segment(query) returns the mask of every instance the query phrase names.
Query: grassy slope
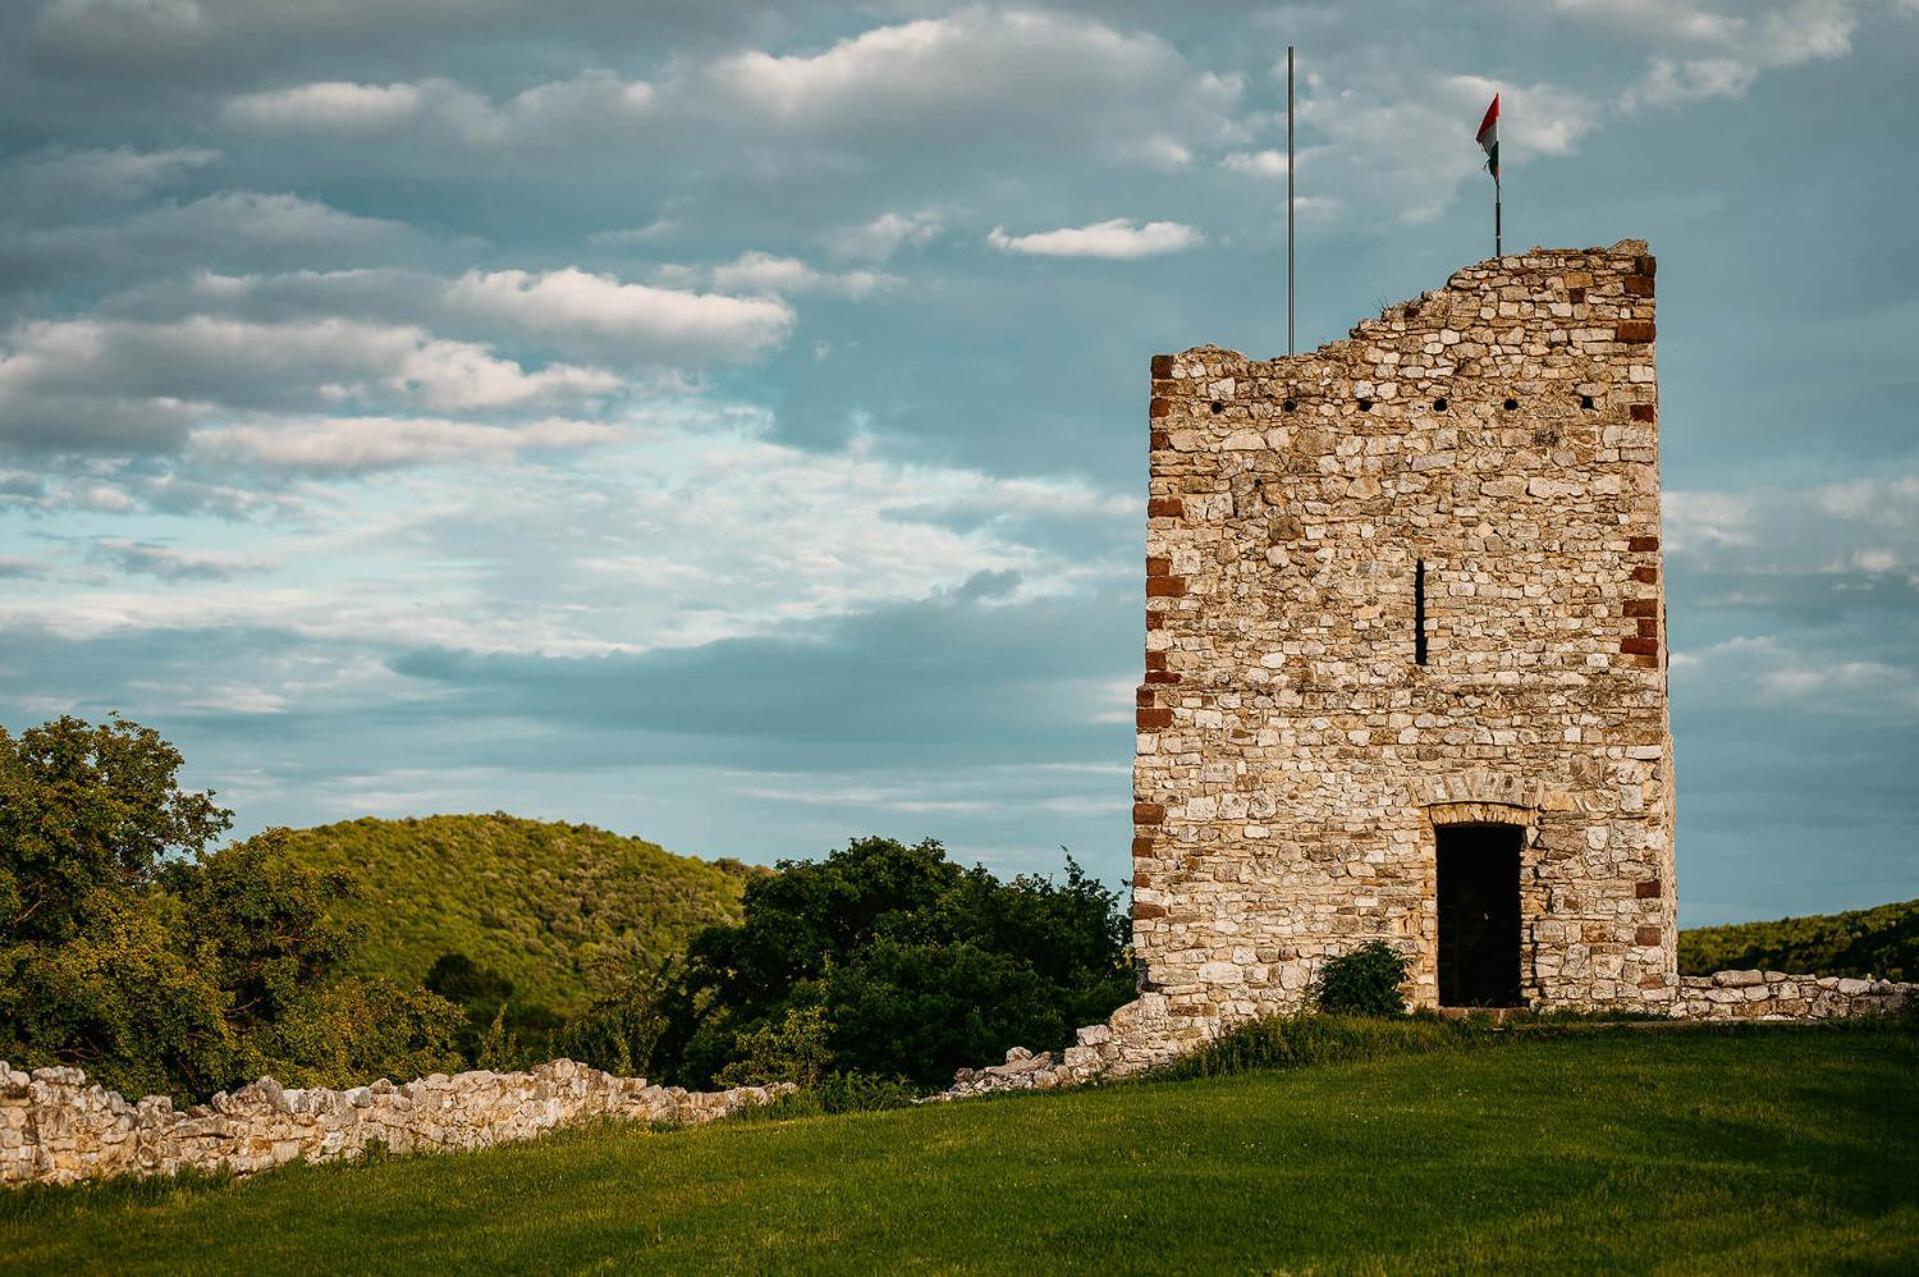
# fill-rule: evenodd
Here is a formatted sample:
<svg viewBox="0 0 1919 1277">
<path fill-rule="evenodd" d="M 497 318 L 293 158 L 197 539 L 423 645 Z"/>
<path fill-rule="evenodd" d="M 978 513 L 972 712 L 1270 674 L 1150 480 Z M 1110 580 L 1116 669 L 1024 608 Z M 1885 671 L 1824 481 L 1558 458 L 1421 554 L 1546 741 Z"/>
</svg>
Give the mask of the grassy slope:
<svg viewBox="0 0 1919 1277">
<path fill-rule="evenodd" d="M 1483 1271 L 1488 1270 L 1891 1271 L 1919 1269 L 1919 1038 L 1910 1027 L 1759 1027 L 1621 1032 L 1203 1081 L 1129 1086 L 848 1117 L 737 1124 L 660 1135 L 612 1127 L 474 1154 L 350 1167 L 291 1168 L 239 1186 L 119 1187 L 0 1200 L 0 1268 L 43 1272 L 736 1271 Z"/>
<path fill-rule="evenodd" d="M 680 951 L 693 931 L 716 922 L 737 920 L 744 876 L 717 865 L 668 853 L 654 844 L 587 826 L 532 821 L 496 813 L 388 821 L 369 818 L 298 831 L 293 836 L 294 853 L 309 864 L 351 868 L 367 890 L 356 909 L 368 925 L 354 962 L 360 971 L 416 983 L 441 953 L 458 952 L 513 979 L 517 998 L 565 1011 L 580 1007 L 597 987 L 618 979 L 634 960 L 650 964 Z"/>
<path fill-rule="evenodd" d="M 1679 934 L 1680 969 L 1687 974 L 1707 974 L 1724 969 L 1768 969 L 1796 973 L 1919 980 L 1919 899 L 1865 910 L 1687 930 Z"/>
</svg>

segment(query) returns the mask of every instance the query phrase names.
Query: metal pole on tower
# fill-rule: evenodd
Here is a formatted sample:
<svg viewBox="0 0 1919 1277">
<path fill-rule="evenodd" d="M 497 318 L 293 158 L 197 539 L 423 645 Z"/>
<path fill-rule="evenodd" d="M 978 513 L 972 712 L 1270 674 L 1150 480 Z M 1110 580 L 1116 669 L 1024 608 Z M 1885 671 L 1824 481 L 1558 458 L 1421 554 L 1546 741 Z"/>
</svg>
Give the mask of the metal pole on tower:
<svg viewBox="0 0 1919 1277">
<path fill-rule="evenodd" d="M 1495 180 L 1495 257 L 1503 257 L 1502 236 L 1501 183 L 1496 175 Z"/>
<path fill-rule="evenodd" d="M 1295 354 L 1295 221 L 1294 198 L 1295 184 L 1294 161 L 1294 47 L 1289 45 L 1287 52 L 1287 182 L 1288 186 L 1287 221 L 1287 284 L 1288 356 Z"/>
</svg>

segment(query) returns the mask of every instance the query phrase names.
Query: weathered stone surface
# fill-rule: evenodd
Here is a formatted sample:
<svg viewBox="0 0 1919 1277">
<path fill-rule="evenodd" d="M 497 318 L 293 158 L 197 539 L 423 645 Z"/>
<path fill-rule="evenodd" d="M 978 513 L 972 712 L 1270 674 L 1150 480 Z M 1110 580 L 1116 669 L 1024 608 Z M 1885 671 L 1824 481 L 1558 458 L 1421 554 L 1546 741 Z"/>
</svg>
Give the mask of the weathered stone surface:
<svg viewBox="0 0 1919 1277">
<path fill-rule="evenodd" d="M 529 1138 L 546 1130 L 598 1117 L 682 1124 L 699 1124 L 775 1098 L 791 1086 L 737 1088 L 722 1092 L 690 1092 L 608 1074 L 571 1061 L 558 1059 L 527 1072 L 437 1074 L 396 1087 L 389 1079 L 343 1091 L 288 1089 L 267 1077 L 181 1114 L 167 1097 L 148 1097 L 133 1104 L 72 1068 L 44 1068 L 25 1073 L 0 1062 L 0 1186 L 227 1168 L 244 1175 L 294 1160 L 322 1161 L 360 1157 L 375 1142 L 397 1151 L 468 1149 Z"/>
<path fill-rule="evenodd" d="M 1135 949 L 1173 1018 L 1235 1018 L 1298 1007 L 1322 961 L 1377 936 L 1411 959 L 1413 1004 L 1436 1005 L 1435 828 L 1491 822 L 1522 827 L 1523 997 L 1533 1006 L 1660 1008 L 1674 999 L 1674 899 L 1641 884 L 1673 882 L 1671 756 L 1663 653 L 1652 301 L 1645 244 L 1629 240 L 1610 249 L 1534 251 L 1462 269 L 1442 290 L 1388 310 L 1310 355 L 1261 361 L 1209 346 L 1175 356 L 1154 389 L 1165 429 L 1187 446 L 1151 454 L 1149 501 L 1181 501 L 1182 520 L 1148 522 L 1148 600 L 1149 673 L 1139 699 L 1135 832 L 1153 835 L 1134 867 L 1153 886 L 1136 891 Z M 1416 576 L 1423 580 L 1426 663 L 1416 662 Z"/>
<path fill-rule="evenodd" d="M 1520 829 L 1522 998 L 1529 1007 L 1644 1010 L 1691 1017 L 1871 1015 L 1903 1001 L 1903 986 L 1873 992 L 1768 972 L 1682 980 L 1676 970 L 1672 752 L 1665 681 L 1653 259 L 1639 240 L 1603 249 L 1541 250 L 1479 263 L 1308 355 L 1259 361 L 1210 345 L 1153 361 L 1152 410 L 1168 446 L 1151 448 L 1147 530 L 1146 677 L 1137 693 L 1133 936 L 1144 992 L 1049 1070 L 1060 1084 L 1148 1069 L 1250 1016 L 1300 1008 L 1323 961 L 1379 937 L 1409 958 L 1413 1005 L 1437 1005 L 1436 829 L 1491 823 Z M 1041 1085 L 985 1070 L 968 1073 L 952 1094 Z M 1426 663 L 1417 662 L 1418 580 L 1423 582 Z"/>
</svg>

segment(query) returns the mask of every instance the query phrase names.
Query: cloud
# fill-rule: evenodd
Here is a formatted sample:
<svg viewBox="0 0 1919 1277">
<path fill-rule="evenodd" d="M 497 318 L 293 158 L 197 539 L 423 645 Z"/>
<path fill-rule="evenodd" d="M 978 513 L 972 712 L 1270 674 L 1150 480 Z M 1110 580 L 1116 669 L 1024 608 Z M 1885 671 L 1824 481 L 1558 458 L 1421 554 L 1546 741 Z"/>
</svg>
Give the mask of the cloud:
<svg viewBox="0 0 1919 1277">
<path fill-rule="evenodd" d="M 1761 73 L 1846 56 L 1859 21 L 1854 0 L 1786 0 L 1782 3 L 1724 5 L 1707 0 L 1554 0 L 1557 10 L 1644 40 L 1656 46 L 1642 74 L 1620 95 L 1619 106 L 1628 113 L 1652 107 L 1673 107 L 1707 99 L 1742 97 Z"/>
<path fill-rule="evenodd" d="M 1283 151 L 1268 149 L 1254 152 L 1243 151 L 1227 153 L 1220 161 L 1222 169 L 1243 175 L 1269 179 L 1284 178 L 1288 171 L 1287 157 Z"/>
<path fill-rule="evenodd" d="M 650 245 L 670 238 L 678 228 L 678 223 L 673 219 L 659 218 L 643 226 L 613 229 L 591 233 L 588 237 L 589 244 L 599 248 L 614 249 Z"/>
<path fill-rule="evenodd" d="M 922 247 L 931 242 L 943 228 L 943 218 L 938 211 L 927 209 L 908 214 L 889 211 L 864 224 L 843 228 L 833 233 L 828 240 L 829 247 L 840 256 L 883 262 L 889 259 L 903 247 Z"/>
<path fill-rule="evenodd" d="M 574 343 L 585 343 L 610 356 L 616 347 L 626 350 L 631 362 L 661 364 L 703 358 L 750 359 L 784 342 L 795 322 L 794 312 L 780 301 L 765 297 L 740 298 L 631 284 L 571 267 L 547 272 L 516 270 L 468 273 L 446 288 L 439 308 L 450 317 L 499 324 L 519 332 Z"/>
<path fill-rule="evenodd" d="M 1862 574 L 1866 576 L 1907 573 L 1919 589 L 1919 474 L 1798 487 L 1769 487 L 1736 492 L 1676 490 L 1664 495 L 1667 552 L 1723 573 L 1740 573 L 1761 577 Z"/>
<path fill-rule="evenodd" d="M 1000 739 L 1002 762 L 1087 756 L 1100 740 L 1121 741 L 1130 727 L 1096 721 L 1105 704 L 1098 679 L 1089 679 L 1086 658 L 1065 641 L 1093 612 L 1114 618 L 1134 609 L 1130 590 L 1108 596 L 1037 599 L 1014 605 L 990 605 L 945 594 L 880 607 L 799 632 L 595 657 L 483 656 L 420 647 L 394 658 L 394 671 L 440 688 L 442 697 L 460 706 L 493 705 L 494 712 L 592 728 L 757 742 L 790 751 L 793 746 L 895 751 L 894 763 L 970 753 L 957 747 L 953 724 L 964 721 L 967 735 Z"/>
<path fill-rule="evenodd" d="M 1697 704 L 1711 704 L 1748 711 L 1768 705 L 1827 718 L 1857 718 L 1919 725 L 1919 667 L 1911 661 L 1835 658 L 1829 653 L 1806 651 L 1773 635 L 1741 635 L 1695 650 L 1673 652 L 1672 662 L 1677 693 Z"/>
<path fill-rule="evenodd" d="M 255 126 L 309 130 L 385 128 L 419 114 L 430 90 L 414 84 L 398 83 L 383 86 L 334 81 L 316 83 L 240 96 L 228 102 L 223 110 L 229 119 Z"/>
<path fill-rule="evenodd" d="M 1473 127 L 1495 94 L 1501 95 L 1502 165 L 1522 165 L 1541 155 L 1568 155 L 1601 122 L 1602 108 L 1583 93 L 1545 82 L 1523 85 L 1476 75 L 1457 75 L 1408 77 L 1401 83 L 1412 92 L 1386 96 L 1375 85 L 1307 95 L 1297 106 L 1300 120 L 1328 140 L 1314 147 L 1318 190 L 1330 185 L 1347 204 L 1378 203 L 1397 210 L 1399 220 L 1415 224 L 1433 219 L 1453 201 L 1461 184 L 1483 170 L 1484 157 L 1472 141 Z"/>
<path fill-rule="evenodd" d="M 1117 260 L 1130 260 L 1188 250 L 1204 243 L 1204 235 L 1191 226 L 1171 221 L 1155 221 L 1142 224 L 1121 217 L 1083 226 L 1015 236 L 996 226 L 989 234 L 987 243 L 1002 252 L 1034 256 L 1099 258 Z"/>
<path fill-rule="evenodd" d="M 77 211 L 137 200 L 220 158 L 220 151 L 199 146 L 147 151 L 123 146 L 110 149 L 71 149 L 56 147 L 17 160 L 0 173 L 0 191 L 4 191 L 9 213 L 35 224 L 51 216 L 70 220 Z"/>
<path fill-rule="evenodd" d="M 169 581 L 193 580 L 218 581 L 271 570 L 277 565 L 270 560 L 213 552 L 184 550 L 165 545 L 118 538 L 104 538 L 94 542 L 88 551 L 90 560 L 111 565 L 122 573 L 146 575 Z"/>
<path fill-rule="evenodd" d="M 445 78 L 379 85 L 329 80 L 237 96 L 224 103 L 223 116 L 233 126 L 257 131 L 338 136 L 392 135 L 404 130 L 421 130 L 475 147 L 514 146 L 547 140 L 564 131 L 584 128 L 598 134 L 647 115 L 655 97 L 654 87 L 644 81 L 626 80 L 609 71 L 590 68 L 569 79 L 543 83 L 496 103 Z"/>
<path fill-rule="evenodd" d="M 897 276 L 873 270 L 857 270 L 837 273 L 819 270 L 798 259 L 748 250 L 731 262 L 716 266 L 710 272 L 711 284 L 721 291 L 776 296 L 786 296 L 810 294 L 862 299 L 896 287 L 905 282 Z"/>
<path fill-rule="evenodd" d="M 627 433 L 618 425 L 605 422 L 547 419 L 508 426 L 435 418 L 336 417 L 274 422 L 270 425 L 207 428 L 194 432 L 189 442 L 189 458 L 198 461 L 237 462 L 267 468 L 287 475 L 346 476 L 435 463 L 502 463 L 533 453 L 571 451 L 613 443 Z"/>
<path fill-rule="evenodd" d="M 150 286 L 109 299 L 108 307 L 116 316 L 160 318 L 190 311 L 272 323 L 333 317 L 378 323 L 430 327 L 435 333 L 537 346 L 567 357 L 623 366 L 656 368 L 752 359 L 783 343 L 797 320 L 786 303 L 766 297 L 744 298 L 625 282 L 614 276 L 566 266 L 552 271 L 474 270 L 449 279 L 423 271 L 385 268 L 250 275 L 201 274 L 185 284 Z"/>
<path fill-rule="evenodd" d="M 1195 72 L 1171 43 L 1149 32 L 1121 32 L 1094 18 L 1067 13 L 973 6 L 941 16 L 870 29 L 817 52 L 781 54 L 753 49 L 714 60 L 686 88 L 687 101 L 713 116 L 751 122 L 781 134 L 825 140 L 892 136 L 924 146 L 937 137 L 941 163 L 958 153 L 1008 147 L 1030 151 L 1067 139 L 1093 146 L 1110 161 L 1169 169 L 1185 164 L 1192 147 L 1227 134 L 1242 85 L 1238 78 Z"/>
<path fill-rule="evenodd" d="M 70 285 L 77 280 L 149 278 L 171 274 L 187 263 L 198 269 L 270 270 L 422 255 L 428 248 L 428 238 L 404 222 L 348 213 L 300 196 L 247 191 L 223 191 L 188 203 L 153 206 L 117 222 L 86 222 L 82 212 L 70 210 L 63 223 L 0 236 L 0 273 L 13 287 Z"/>
<path fill-rule="evenodd" d="M 0 556 L 0 579 L 23 579 L 42 575 L 45 569 L 44 565 L 37 561 L 17 556 Z"/>
<path fill-rule="evenodd" d="M 330 319 L 273 323 L 195 316 L 172 322 L 117 320 L 39 321 L 16 327 L 0 350 L 0 442 L 35 451 L 74 452 L 106 450 L 167 451 L 180 444 L 190 426 L 228 412 L 390 402 L 440 410 L 537 409 L 551 403 L 589 401 L 621 389 L 622 379 L 600 370 L 561 363 L 530 369 L 474 343 L 440 339 L 419 328 Z"/>
</svg>

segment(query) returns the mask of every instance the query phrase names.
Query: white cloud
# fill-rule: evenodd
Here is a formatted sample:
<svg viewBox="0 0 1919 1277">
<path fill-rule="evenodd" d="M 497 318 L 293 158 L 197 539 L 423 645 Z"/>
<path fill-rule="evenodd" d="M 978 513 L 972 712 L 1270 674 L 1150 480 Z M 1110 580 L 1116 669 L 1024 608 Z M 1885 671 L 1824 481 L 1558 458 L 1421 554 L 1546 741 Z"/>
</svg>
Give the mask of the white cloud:
<svg viewBox="0 0 1919 1277">
<path fill-rule="evenodd" d="M 424 128 L 473 146 L 534 143 L 571 129 L 604 130 L 648 115 L 656 95 L 652 84 L 624 79 L 609 71 L 593 68 L 568 79 L 536 85 L 497 104 L 447 79 L 381 84 L 325 81 L 237 96 L 224 103 L 223 116 L 233 126 L 261 131 L 327 134 L 387 134 L 406 128 Z"/>
<path fill-rule="evenodd" d="M 1121 158 L 1128 158 L 1146 167 L 1163 172 L 1173 172 L 1187 167 L 1193 159 L 1192 148 L 1174 137 L 1164 134 L 1152 134 L 1130 145 L 1122 144 L 1115 149 Z"/>
<path fill-rule="evenodd" d="M 220 151 L 208 148 L 178 148 L 145 152 L 124 146 L 113 149 L 53 149 L 30 155 L 0 171 L 0 187 L 10 211 L 36 221 L 50 213 L 69 221 L 79 213 L 140 198 L 220 159 Z"/>
<path fill-rule="evenodd" d="M 1560 10 L 1645 40 L 1655 48 L 1642 75 L 1621 94 L 1620 107 L 1629 112 L 1651 107 L 1672 107 L 1706 99 L 1742 97 L 1761 73 L 1842 57 L 1850 52 L 1859 17 L 1853 0 L 1796 0 L 1728 6 L 1708 0 L 1554 0 Z"/>
<path fill-rule="evenodd" d="M 537 409 L 546 404 L 590 401 L 622 389 L 622 379 L 605 371 L 557 362 L 531 370 L 478 344 L 447 340 L 415 327 L 330 319 L 275 323 L 195 316 L 171 322 L 98 319 L 31 322 L 12 331 L 0 351 L 0 439 L 44 451 L 132 448 L 140 451 L 171 448 L 190 425 L 233 411 L 389 402 L 437 410 Z"/>
<path fill-rule="evenodd" d="M 1129 260 L 1188 250 L 1204 243 L 1205 236 L 1192 226 L 1170 221 L 1155 221 L 1142 224 L 1120 217 L 1079 227 L 1011 236 L 1000 227 L 992 228 L 987 243 L 1003 252 L 1034 256 L 1095 258 Z"/>
<path fill-rule="evenodd" d="M 786 133 L 822 139 L 895 134 L 918 144 L 921 155 L 940 156 L 987 147 L 1054 148 L 1063 139 L 1114 162 L 1173 170 L 1188 162 L 1194 148 L 1228 134 L 1243 84 L 1238 77 L 1195 72 L 1175 47 L 1151 32 L 1122 32 L 1093 18 L 1069 13 L 970 6 L 945 15 L 867 30 L 820 51 L 782 54 L 752 49 L 710 62 L 685 93 L 707 115 L 748 121 Z"/>
<path fill-rule="evenodd" d="M 840 256 L 885 262 L 903 247 L 922 247 L 940 233 L 944 221 L 937 211 L 928 209 L 908 214 L 887 211 L 866 224 L 841 229 L 829 237 L 828 246 Z"/>
<path fill-rule="evenodd" d="M 199 461 L 243 462 L 283 472 L 313 475 L 351 475 L 435 463 L 507 463 L 531 452 L 575 450 L 612 443 L 626 434 L 620 426 L 603 422 L 551 419 L 510 426 L 431 418 L 353 417 L 278 421 L 270 425 L 211 428 L 195 432 L 190 442 L 190 456 Z"/>
<path fill-rule="evenodd" d="M 570 358 L 623 367 L 675 367 L 718 360 L 750 360 L 785 341 L 797 318 L 786 303 L 766 297 L 739 297 L 626 282 L 614 276 L 566 267 L 549 271 L 506 270 L 472 271 L 451 279 L 421 271 L 384 268 L 249 275 L 200 274 L 184 285 L 149 286 L 112 298 L 108 307 L 118 315 L 159 318 L 197 311 L 263 321 L 303 320 L 326 316 L 397 325 L 413 325 L 478 340 L 537 344 Z"/>
<path fill-rule="evenodd" d="M 784 120 L 815 119 L 854 112 L 947 110 L 959 102 L 1003 100 L 1008 94 L 1027 95 L 1045 85 L 1078 84 L 1094 78 L 1133 83 L 1153 78 L 1178 56 L 1155 35 L 1123 35 L 1097 22 L 1072 15 L 969 8 L 943 17 L 872 29 L 813 55 L 775 56 L 755 49 L 720 60 L 707 70 L 712 80 L 740 101 L 766 116 Z"/>
<path fill-rule="evenodd" d="M 686 401 L 629 415 L 616 425 L 555 419 L 510 428 L 450 419 L 301 419 L 196 432 L 195 459 L 258 464 L 309 475 L 366 474 L 368 501 L 339 496 L 310 510 L 301 536 L 256 551 L 285 561 L 283 580 L 246 584 L 188 575 L 156 593 L 55 581 L 0 593 L 0 630 L 26 626 L 77 639 L 147 630 L 262 629 L 331 641 L 560 654 L 642 650 L 758 634 L 959 589 L 983 573 L 1004 574 L 995 603 L 1058 595 L 1130 577 L 1132 562 L 1087 563 L 1030 538 L 1031 516 L 1083 518 L 1121 526 L 1137 513 L 1137 499 L 1059 476 L 1002 477 L 967 467 L 917 463 L 886 455 L 867 437 L 837 451 L 810 451 L 776 442 L 764 411 Z M 589 469 L 467 467 L 455 475 L 397 469 L 430 461 L 508 462 L 542 448 L 599 446 L 601 463 Z M 539 589 L 507 599 L 475 588 L 475 573 L 506 574 L 539 582 Z"/>
<path fill-rule="evenodd" d="M 1773 635 L 1737 636 L 1694 651 L 1673 653 L 1671 660 L 1677 694 L 1698 705 L 1711 704 L 1746 710 L 1762 707 L 1791 708 L 1795 713 L 1909 723 L 1919 721 L 1919 667 L 1878 660 L 1835 658 L 1831 653 L 1807 652 Z"/>
<path fill-rule="evenodd" d="M 1298 105 L 1300 120 L 1332 143 L 1316 147 L 1315 191 L 1329 186 L 1348 202 L 1377 202 L 1397 210 L 1401 221 L 1417 223 L 1432 219 L 1452 202 L 1460 185 L 1483 170 L 1484 157 L 1473 141 L 1473 129 L 1495 93 L 1501 95 L 1502 164 L 1509 168 L 1542 155 L 1567 155 L 1599 124 L 1601 109 L 1585 95 L 1544 82 L 1518 85 L 1474 75 L 1453 75 L 1430 78 L 1409 77 L 1404 83 L 1411 93 L 1383 98 L 1374 87 L 1308 95 Z"/>
<path fill-rule="evenodd" d="M 903 282 L 898 276 L 871 270 L 856 270 L 836 273 L 819 270 L 796 258 L 778 256 L 749 250 L 730 263 L 715 266 L 711 272 L 712 286 L 723 291 L 778 296 L 814 294 L 860 299 L 897 286 Z"/>
<path fill-rule="evenodd" d="M 594 247 L 613 249 L 649 245 L 668 239 L 678 229 L 678 224 L 674 219 L 660 218 L 642 226 L 613 229 L 591 233 L 588 237 L 588 243 Z"/>
<path fill-rule="evenodd" d="M 586 342 L 610 356 L 623 347 L 630 362 L 662 364 L 701 358 L 749 359 L 783 343 L 796 321 L 792 309 L 776 299 L 765 297 L 742 298 L 631 284 L 571 267 L 542 273 L 519 270 L 468 273 L 446 288 L 440 309 L 448 315 L 504 325 L 515 330 L 570 342 Z"/>
<path fill-rule="evenodd" d="M 313 129 L 355 129 L 388 127 L 419 114 L 429 90 L 410 83 L 375 85 L 331 80 L 247 95 L 230 100 L 223 109 L 230 120 L 263 127 Z"/>
<path fill-rule="evenodd" d="M 1665 547 L 1669 553 L 1684 553 L 1716 546 L 1748 546 L 1755 543 L 1755 519 L 1758 509 L 1758 500 L 1751 494 L 1673 490 L 1665 493 L 1663 516 Z"/>
<path fill-rule="evenodd" d="M 271 570 L 277 565 L 271 560 L 222 552 L 188 550 L 166 545 L 120 538 L 103 538 L 93 543 L 88 554 L 93 560 L 110 564 L 123 573 L 145 575 L 171 581 L 192 580 L 222 580 Z"/>
<path fill-rule="evenodd" d="M 1254 152 L 1241 151 L 1228 153 L 1221 159 L 1221 166 L 1228 171 L 1248 176 L 1270 179 L 1284 178 L 1288 171 L 1287 157 L 1283 151 L 1267 149 Z"/>
<path fill-rule="evenodd" d="M 70 209 L 64 221 L 24 232 L 8 243 L 0 239 L 0 260 L 19 281 L 59 282 L 74 276 L 147 277 L 170 274 L 186 263 L 198 268 L 280 269 L 419 254 L 427 238 L 403 222 L 352 214 L 296 195 L 226 190 L 185 204 L 164 204 L 147 208 L 119 222 L 87 223 Z"/>
</svg>

